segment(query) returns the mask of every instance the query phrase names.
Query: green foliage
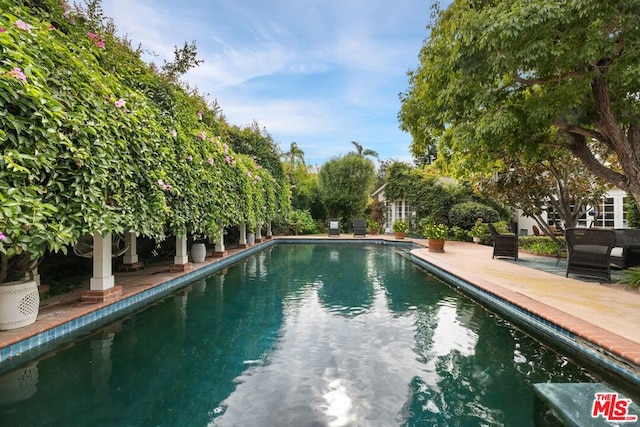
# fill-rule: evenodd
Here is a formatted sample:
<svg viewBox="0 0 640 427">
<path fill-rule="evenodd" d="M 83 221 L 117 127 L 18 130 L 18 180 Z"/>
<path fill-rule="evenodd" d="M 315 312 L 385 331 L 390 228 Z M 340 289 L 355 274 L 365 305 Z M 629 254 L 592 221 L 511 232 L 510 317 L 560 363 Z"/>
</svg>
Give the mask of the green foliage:
<svg viewBox="0 0 640 427">
<path fill-rule="evenodd" d="M 621 276 L 619 283 L 625 284 L 625 288 L 640 288 L 640 267 L 631 267 L 631 268 L 623 270 Z"/>
<path fill-rule="evenodd" d="M 64 11 L 57 1 L 43 1 L 40 8 L 30 9 L 20 2 L 0 0 L 0 48 L 2 52 L 0 64 L 0 222 L 6 241 L 0 247 L 0 282 L 11 277 L 8 273 L 21 258 L 39 259 L 46 250 L 63 251 L 85 233 L 133 231 L 162 241 L 167 233 L 217 235 L 224 227 L 241 222 L 263 222 L 288 212 L 290 189 L 282 172 L 277 170 L 280 161 L 271 141 L 260 145 L 261 151 L 245 155 L 230 149 L 231 136 L 239 132 L 243 138 L 269 139 L 252 128 L 244 133 L 228 127 L 197 93 L 159 73 L 140 59 L 139 52 L 131 49 L 127 40 L 116 37 L 113 25 L 103 19 L 97 2 L 90 2 L 88 10 Z"/>
<path fill-rule="evenodd" d="M 549 237 L 545 236 L 521 236 L 519 239 L 519 247 L 525 251 L 540 255 L 557 256 L 559 247 L 562 250 L 565 246 L 564 238 L 560 237 L 558 242 L 556 242 Z"/>
<path fill-rule="evenodd" d="M 367 219 L 367 227 L 370 231 L 371 232 L 378 232 L 380 228 L 380 224 L 376 221 L 372 219 Z"/>
<path fill-rule="evenodd" d="M 485 2 L 453 1 L 445 10 L 436 12 L 429 36 L 420 52 L 420 66 L 410 73 L 409 88 L 401 97 L 402 104 L 399 116 L 402 129 L 412 134 L 412 152 L 416 158 L 437 150 L 437 164 L 453 176 L 469 176 L 476 173 L 490 173 L 491 166 L 502 159 L 521 155 L 549 141 L 538 137 L 558 128 L 564 137 L 552 143 L 570 150 L 591 172 L 633 195 L 636 201 L 640 200 L 640 167 L 636 159 L 640 148 L 640 104 L 636 95 L 640 80 L 640 28 L 637 24 L 638 0 L 607 2 L 595 0 L 551 2 L 542 0 L 517 0 L 508 2 Z"/>
<path fill-rule="evenodd" d="M 461 228 L 457 226 L 452 226 L 450 230 L 450 239 L 453 240 L 457 241 L 466 242 L 470 241 L 472 236 L 469 230 L 466 230 Z"/>
<path fill-rule="evenodd" d="M 408 223 L 404 220 L 398 219 L 400 220 L 396 220 L 392 225 L 392 228 L 394 232 L 406 232 L 408 228 Z"/>
<path fill-rule="evenodd" d="M 321 199 L 328 211 L 329 217 L 341 217 L 345 219 L 357 217 L 363 217 L 375 180 L 375 169 L 372 161 L 364 157 L 353 154 L 349 154 L 343 157 L 332 158 L 321 167 L 318 177 L 318 181 Z"/>
<path fill-rule="evenodd" d="M 635 201 L 631 198 L 627 198 L 626 203 L 627 216 L 626 221 L 627 219 L 627 225 L 631 228 L 640 228 L 640 211 Z"/>
<path fill-rule="evenodd" d="M 422 236 L 428 239 L 433 239 L 444 240 L 448 235 L 449 231 L 449 227 L 446 225 L 441 223 L 439 224 L 429 220 L 426 223 L 422 224 Z"/>
<path fill-rule="evenodd" d="M 468 230 L 475 226 L 479 218 L 487 222 L 494 222 L 500 220 L 500 216 L 498 212 L 489 206 L 473 201 L 469 201 L 453 205 L 448 214 L 449 224 Z"/>
<path fill-rule="evenodd" d="M 314 234 L 318 232 L 317 226 L 314 221 L 309 211 L 296 210 L 292 210 L 289 216 L 289 226 L 297 230 L 297 234 Z"/>
</svg>

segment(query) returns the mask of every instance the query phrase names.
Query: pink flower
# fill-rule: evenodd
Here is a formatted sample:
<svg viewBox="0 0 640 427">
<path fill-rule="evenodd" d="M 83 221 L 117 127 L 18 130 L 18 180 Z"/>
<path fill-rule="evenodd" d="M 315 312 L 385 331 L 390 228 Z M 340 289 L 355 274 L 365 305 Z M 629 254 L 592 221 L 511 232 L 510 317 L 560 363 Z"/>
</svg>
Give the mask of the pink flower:
<svg viewBox="0 0 640 427">
<path fill-rule="evenodd" d="M 2 27 L 0 27 L 0 33 L 5 32 L 4 28 Z"/>
<path fill-rule="evenodd" d="M 261 181 L 261 177 L 257 175 L 254 177 L 254 182 L 256 182 Z"/>
<path fill-rule="evenodd" d="M 206 133 L 205 131 L 199 131 L 197 135 L 201 140 L 205 140 L 207 138 Z"/>
<path fill-rule="evenodd" d="M 193 161 L 193 157 L 194 156 L 190 155 L 185 158 L 189 161 Z"/>
<path fill-rule="evenodd" d="M 250 171 L 247 171 L 246 174 L 248 177 L 252 177 L 252 175 Z"/>
<path fill-rule="evenodd" d="M 26 75 L 22 72 L 20 68 L 14 66 L 13 70 L 9 71 L 7 74 L 22 81 L 26 83 L 27 79 Z"/>
<path fill-rule="evenodd" d="M 198 119 L 201 120 L 202 120 L 203 116 L 203 112 L 201 109 L 199 112 L 198 110 L 197 116 L 198 114 Z"/>
<path fill-rule="evenodd" d="M 52 31 L 57 29 L 56 28 L 53 24 L 50 24 L 49 29 L 50 30 Z"/>
<path fill-rule="evenodd" d="M 175 129 L 171 129 L 170 131 L 170 135 L 173 137 L 176 137 L 177 135 L 177 131 Z"/>
<path fill-rule="evenodd" d="M 120 98 L 121 99 L 116 100 L 114 104 L 117 108 L 121 108 L 125 106 L 126 102 L 124 99 Z"/>
<path fill-rule="evenodd" d="M 215 164 L 214 163 L 214 159 L 210 157 L 210 158 L 207 159 L 207 162 L 211 165 Z"/>
<path fill-rule="evenodd" d="M 226 157 L 225 155 L 225 162 L 229 164 L 232 162 L 232 158 L 231 157 L 227 155 Z"/>
<path fill-rule="evenodd" d="M 96 34 L 88 31 L 87 36 L 94 41 L 97 47 L 102 48 L 106 47 L 105 46 L 104 41 Z"/>
<path fill-rule="evenodd" d="M 171 189 L 171 185 L 169 184 L 163 183 L 165 182 L 161 179 L 160 178 L 157 182 L 158 185 L 161 189 L 166 191 L 167 190 Z"/>
<path fill-rule="evenodd" d="M 229 148 L 227 144 L 225 142 L 223 145 L 224 152 L 226 153 L 228 152 L 228 148 Z"/>
<path fill-rule="evenodd" d="M 26 23 L 20 19 L 15 22 L 15 26 L 20 29 L 23 30 L 27 30 L 25 31 L 31 32 L 31 31 L 33 27 L 29 24 Z"/>
<path fill-rule="evenodd" d="M 9 242 L 8 241 L 8 238 L 4 233 L 0 231 L 0 241 L 1 241 L 5 243 Z"/>
</svg>

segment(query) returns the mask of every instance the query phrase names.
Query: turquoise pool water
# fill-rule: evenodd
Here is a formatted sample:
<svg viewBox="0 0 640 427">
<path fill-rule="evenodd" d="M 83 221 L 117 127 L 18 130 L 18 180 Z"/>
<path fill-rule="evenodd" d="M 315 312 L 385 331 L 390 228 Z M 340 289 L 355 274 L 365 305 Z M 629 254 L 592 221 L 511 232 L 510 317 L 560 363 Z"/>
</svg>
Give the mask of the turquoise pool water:
<svg viewBox="0 0 640 427">
<path fill-rule="evenodd" d="M 524 426 L 534 425 L 534 382 L 593 382 L 592 375 L 527 336 L 415 266 L 398 247 L 380 245 L 276 244 L 145 308 L 0 377 L 0 425 L 5 426 L 375 426 L 489 425 Z"/>
</svg>

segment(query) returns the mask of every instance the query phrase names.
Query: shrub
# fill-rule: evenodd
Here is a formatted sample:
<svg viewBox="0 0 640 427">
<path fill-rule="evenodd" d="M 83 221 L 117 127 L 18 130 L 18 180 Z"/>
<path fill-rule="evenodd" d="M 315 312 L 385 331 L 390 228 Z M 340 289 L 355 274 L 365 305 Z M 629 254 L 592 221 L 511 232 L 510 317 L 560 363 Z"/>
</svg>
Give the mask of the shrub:
<svg viewBox="0 0 640 427">
<path fill-rule="evenodd" d="M 640 267 L 632 267 L 622 271 L 621 278 L 619 282 L 625 284 L 625 288 L 640 288 Z"/>
<path fill-rule="evenodd" d="M 450 226 L 457 226 L 467 230 L 471 229 L 479 218 L 481 218 L 486 222 L 495 222 L 500 220 L 500 216 L 498 212 L 491 207 L 478 202 L 469 201 L 454 205 L 450 210 L 448 216 Z"/>
<path fill-rule="evenodd" d="M 471 239 L 471 233 L 467 230 L 465 230 L 457 226 L 453 226 L 452 228 L 451 226 L 451 234 L 450 239 L 452 240 L 465 242 L 469 242 Z"/>
<path fill-rule="evenodd" d="M 406 232 L 407 228 L 408 230 L 408 225 L 406 221 L 402 220 L 396 220 L 393 224 L 393 231 L 396 232 Z"/>
<path fill-rule="evenodd" d="M 293 210 L 289 217 L 289 226 L 293 228 L 297 227 L 297 234 L 314 234 L 318 232 L 317 226 L 314 221 L 309 211 L 305 210 Z"/>
<path fill-rule="evenodd" d="M 449 227 L 444 224 L 438 224 L 434 222 L 427 222 L 422 229 L 422 233 L 424 237 L 428 239 L 432 239 L 443 240 L 447 238 L 449 231 Z"/>
<path fill-rule="evenodd" d="M 519 247 L 524 250 L 539 255 L 550 255 L 557 256 L 559 247 L 561 250 L 564 246 L 564 238 L 559 237 L 560 243 L 559 245 L 550 238 L 546 236 L 523 236 L 519 238 Z"/>
</svg>

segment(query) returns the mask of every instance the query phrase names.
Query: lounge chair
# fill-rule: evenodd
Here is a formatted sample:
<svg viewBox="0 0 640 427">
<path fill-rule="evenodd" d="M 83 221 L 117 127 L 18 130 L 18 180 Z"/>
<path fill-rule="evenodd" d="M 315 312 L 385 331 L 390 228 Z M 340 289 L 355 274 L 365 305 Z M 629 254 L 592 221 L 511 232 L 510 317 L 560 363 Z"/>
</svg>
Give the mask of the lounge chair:
<svg viewBox="0 0 640 427">
<path fill-rule="evenodd" d="M 360 218 L 353 219 L 354 238 L 356 236 L 361 236 L 365 237 L 366 235 L 366 223 L 365 219 L 361 218 Z"/>
<path fill-rule="evenodd" d="M 499 234 L 493 225 L 494 224 L 488 223 L 488 227 L 491 233 L 494 242 L 492 258 L 499 257 L 507 257 L 512 258 L 517 262 L 518 256 L 518 236 L 515 234 Z"/>
<path fill-rule="evenodd" d="M 565 233 L 565 237 L 567 249 L 567 261 L 566 278 L 571 273 L 591 276 L 603 278 L 609 282 L 611 281 L 610 271 L 611 253 L 616 241 L 616 233 L 610 229 L 567 228 Z"/>
<path fill-rule="evenodd" d="M 328 235 L 331 236 L 339 236 L 340 234 L 340 220 L 337 218 L 330 218 L 328 221 Z"/>
</svg>

